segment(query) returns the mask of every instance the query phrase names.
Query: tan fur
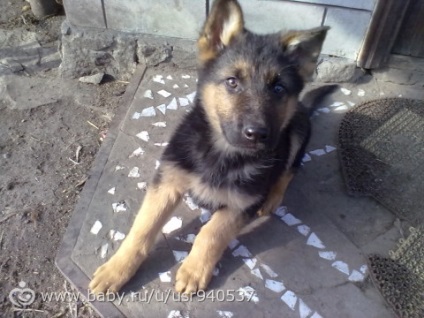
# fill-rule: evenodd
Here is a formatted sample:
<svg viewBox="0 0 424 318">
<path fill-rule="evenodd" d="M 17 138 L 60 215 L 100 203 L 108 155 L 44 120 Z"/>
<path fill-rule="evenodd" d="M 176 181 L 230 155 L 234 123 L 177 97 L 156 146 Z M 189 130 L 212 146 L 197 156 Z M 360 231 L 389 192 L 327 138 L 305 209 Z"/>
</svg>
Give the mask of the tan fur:
<svg viewBox="0 0 424 318">
<path fill-rule="evenodd" d="M 97 269 L 91 282 L 89 288 L 95 293 L 103 292 L 107 290 L 113 292 L 118 291 L 135 273 L 148 254 L 155 241 L 156 237 L 174 209 L 181 199 L 182 194 L 186 191 L 186 174 L 181 173 L 181 171 L 169 166 L 165 163 L 162 168 L 168 172 L 163 174 L 163 179 L 157 186 L 153 186 L 148 189 L 142 205 L 134 221 L 129 233 L 116 253 L 109 261 Z"/>
<path fill-rule="evenodd" d="M 298 100 L 297 96 L 292 96 L 288 98 L 283 100 L 283 106 L 282 104 L 279 108 L 280 112 L 278 113 L 281 124 L 280 129 L 281 132 L 284 128 L 286 128 L 289 123 L 293 117 L 295 113 L 298 106 Z"/>
<path fill-rule="evenodd" d="M 321 51 L 322 45 L 329 27 L 321 27 L 303 31 L 291 31 L 282 35 L 281 42 L 287 51 L 296 55 L 300 65 L 299 72 L 302 77 L 306 80 L 309 80 L 313 73 L 316 67 L 317 60 Z"/>
<path fill-rule="evenodd" d="M 276 184 L 272 188 L 269 193 L 266 201 L 261 209 L 257 212 L 258 216 L 265 216 L 275 211 L 278 206 L 282 203 L 285 193 L 294 175 L 292 171 L 287 171 L 281 176 Z"/>
<path fill-rule="evenodd" d="M 207 286 L 211 278 L 214 268 L 231 240 L 235 238 L 239 232 L 245 225 L 244 216 L 239 212 L 227 209 L 222 209 L 215 212 L 209 222 L 203 226 L 196 238 L 189 256 L 184 261 L 177 273 L 176 280 L 176 292 L 193 293 L 199 290 L 204 290 Z"/>
<path fill-rule="evenodd" d="M 217 56 L 220 50 L 229 45 L 236 35 L 243 31 L 244 23 L 242 12 L 240 6 L 236 1 L 228 0 L 219 0 L 214 2 L 211 12 L 203 28 L 203 31 L 197 42 L 198 50 L 198 59 L 201 65 L 213 59 Z"/>
</svg>

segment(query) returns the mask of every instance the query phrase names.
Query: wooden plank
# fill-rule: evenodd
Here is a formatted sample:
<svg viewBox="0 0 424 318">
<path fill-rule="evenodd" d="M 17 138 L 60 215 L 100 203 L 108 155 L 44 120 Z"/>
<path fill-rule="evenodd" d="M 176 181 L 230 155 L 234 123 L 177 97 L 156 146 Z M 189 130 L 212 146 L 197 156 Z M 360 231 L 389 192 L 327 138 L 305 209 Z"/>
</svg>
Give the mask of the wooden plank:
<svg viewBox="0 0 424 318">
<path fill-rule="evenodd" d="M 411 0 L 410 5 L 405 15 L 405 19 L 404 20 L 393 48 L 392 53 L 402 55 L 418 57 L 424 57 L 424 19 L 422 18 L 424 15 L 424 1 L 420 0 Z"/>
<path fill-rule="evenodd" d="M 382 66 L 387 62 L 395 40 L 398 33 L 410 0 L 398 1 L 400 0 L 378 0 L 372 16 L 371 22 L 368 30 L 361 50 L 358 56 L 357 65 L 360 67 L 367 69 L 377 68 Z"/>
</svg>

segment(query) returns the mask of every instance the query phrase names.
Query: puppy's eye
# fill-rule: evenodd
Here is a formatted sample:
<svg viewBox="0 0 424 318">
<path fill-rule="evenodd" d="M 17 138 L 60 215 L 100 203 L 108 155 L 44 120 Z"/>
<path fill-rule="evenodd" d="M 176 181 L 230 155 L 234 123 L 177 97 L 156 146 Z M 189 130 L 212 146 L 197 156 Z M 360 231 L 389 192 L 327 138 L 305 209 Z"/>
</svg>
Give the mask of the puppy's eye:
<svg viewBox="0 0 424 318">
<path fill-rule="evenodd" d="M 238 79 L 234 77 L 230 77 L 226 79 L 226 83 L 225 81 L 227 87 L 233 89 L 237 88 L 239 84 Z"/>
<path fill-rule="evenodd" d="M 272 90 L 275 94 L 280 95 L 284 93 L 285 92 L 285 88 L 282 85 L 277 83 L 278 84 L 275 84 L 272 88 Z"/>
</svg>

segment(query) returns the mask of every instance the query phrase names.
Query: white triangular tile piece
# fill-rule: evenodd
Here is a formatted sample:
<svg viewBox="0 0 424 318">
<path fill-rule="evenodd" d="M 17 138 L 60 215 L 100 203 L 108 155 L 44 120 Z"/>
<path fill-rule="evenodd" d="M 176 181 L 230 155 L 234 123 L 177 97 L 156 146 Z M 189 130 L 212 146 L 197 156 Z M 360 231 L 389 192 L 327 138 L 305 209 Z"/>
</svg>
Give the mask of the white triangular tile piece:
<svg viewBox="0 0 424 318">
<path fill-rule="evenodd" d="M 251 269 L 252 269 L 256 266 L 257 262 L 257 259 L 255 258 L 243 258 L 243 262 Z"/>
<path fill-rule="evenodd" d="M 343 88 L 340 89 L 344 95 L 351 95 L 351 90 L 341 87 Z"/>
<path fill-rule="evenodd" d="M 210 220 L 211 216 L 211 212 L 209 210 L 201 208 L 201 214 L 199 218 L 201 222 L 201 223 L 205 223 Z"/>
<path fill-rule="evenodd" d="M 140 147 L 138 148 L 132 152 L 132 153 L 129 157 L 129 158 L 138 157 L 144 154 L 144 150 Z"/>
<path fill-rule="evenodd" d="M 233 250 L 232 255 L 235 257 L 242 256 L 240 257 L 250 258 L 252 255 L 248 249 L 244 245 L 240 245 L 237 249 Z"/>
<path fill-rule="evenodd" d="M 281 296 L 281 300 L 288 305 L 290 309 L 295 310 L 295 308 L 297 301 L 298 298 L 292 291 L 288 290 Z"/>
<path fill-rule="evenodd" d="M 142 140 L 148 142 L 150 139 L 149 133 L 146 131 L 141 131 L 140 133 L 136 134 L 136 138 L 137 137 Z"/>
<path fill-rule="evenodd" d="M 337 255 L 337 253 L 333 251 L 319 251 L 319 256 L 324 259 L 329 260 L 335 260 Z"/>
<path fill-rule="evenodd" d="M 191 93 L 187 95 L 186 94 L 187 99 L 192 103 L 193 103 L 196 93 L 196 91 L 195 91 Z"/>
<path fill-rule="evenodd" d="M 311 154 L 317 156 L 321 156 L 326 154 L 325 150 L 323 149 L 318 149 L 314 150 L 308 152 Z"/>
<path fill-rule="evenodd" d="M 160 281 L 163 282 L 171 282 L 171 272 L 169 271 L 165 272 L 163 272 L 158 274 L 159 276 Z"/>
<path fill-rule="evenodd" d="M 297 229 L 299 233 L 305 236 L 306 236 L 310 233 L 310 229 L 311 230 L 309 226 L 305 225 L 300 225 L 296 227 L 298 228 Z"/>
<path fill-rule="evenodd" d="M 161 113 L 165 115 L 166 113 L 166 105 L 164 104 L 162 104 L 156 107 Z"/>
<path fill-rule="evenodd" d="M 328 145 L 325 146 L 325 150 L 328 154 L 329 153 L 336 150 L 336 147 Z"/>
<path fill-rule="evenodd" d="M 325 247 L 325 246 L 315 233 L 311 233 L 311 235 L 309 236 L 306 244 L 310 246 L 312 246 L 320 249 L 324 249 Z"/>
<path fill-rule="evenodd" d="M 166 127 L 166 122 L 156 122 L 151 124 L 156 127 L 160 127 L 162 128 Z"/>
<path fill-rule="evenodd" d="M 281 216 L 281 220 L 285 222 L 288 226 L 292 226 L 294 225 L 301 224 L 302 222 L 302 221 L 293 216 L 291 213 L 288 213 L 282 217 Z"/>
<path fill-rule="evenodd" d="M 163 226 L 162 231 L 162 233 L 167 234 L 169 234 L 174 231 L 181 228 L 182 226 L 182 219 L 183 218 L 174 216 Z"/>
<path fill-rule="evenodd" d="M 102 227 L 102 223 L 98 220 L 97 219 L 90 230 L 90 234 L 91 233 L 95 235 L 97 235 L 101 229 Z"/>
<path fill-rule="evenodd" d="M 146 90 L 144 94 L 143 95 L 145 98 L 154 99 L 153 95 L 152 90 Z"/>
<path fill-rule="evenodd" d="M 106 257 L 108 249 L 108 245 L 110 244 L 106 243 L 102 245 L 101 248 L 100 252 L 100 256 L 102 259 Z"/>
<path fill-rule="evenodd" d="M 153 81 L 158 83 L 165 84 L 165 82 L 162 75 L 156 75 L 153 77 Z"/>
<path fill-rule="evenodd" d="M 276 293 L 279 293 L 285 290 L 286 289 L 283 283 L 278 281 L 267 279 L 265 281 L 265 287 L 271 290 Z"/>
<path fill-rule="evenodd" d="M 343 273 L 347 275 L 349 275 L 349 265 L 342 261 L 335 261 L 331 266 Z"/>
<path fill-rule="evenodd" d="M 178 105 L 176 99 L 177 98 L 173 98 L 171 102 L 168 104 L 166 108 L 172 110 L 176 110 L 178 109 Z"/>
<path fill-rule="evenodd" d="M 304 162 L 308 162 L 312 160 L 311 156 L 309 154 L 305 153 L 303 158 L 302 161 Z"/>
<path fill-rule="evenodd" d="M 168 97 L 172 94 L 165 90 L 161 90 L 157 92 L 159 93 L 158 94 L 166 98 L 167 97 Z"/>
<path fill-rule="evenodd" d="M 186 98 L 179 98 L 179 103 L 181 107 L 184 107 L 189 105 L 189 100 Z"/>
<path fill-rule="evenodd" d="M 251 274 L 257 277 L 262 280 L 263 280 L 263 277 L 261 273 L 259 268 L 256 268 L 251 270 Z"/>
<path fill-rule="evenodd" d="M 178 251 L 174 250 L 172 251 L 174 256 L 174 257 L 176 261 L 177 262 L 181 262 L 188 256 L 188 252 L 186 251 Z"/>
<path fill-rule="evenodd" d="M 276 215 L 280 217 L 282 217 L 288 213 L 287 207 L 285 206 L 281 206 L 279 207 L 278 207 L 274 213 Z"/>
<path fill-rule="evenodd" d="M 133 167 L 129 172 L 128 177 L 131 178 L 136 178 L 140 177 L 139 168 L 137 167 Z"/>
<path fill-rule="evenodd" d="M 141 113 L 139 112 L 135 112 L 132 117 L 132 119 L 139 119 L 141 117 Z"/>
<path fill-rule="evenodd" d="M 148 108 L 143 109 L 140 116 L 143 117 L 152 117 L 156 116 L 156 112 L 154 107 L 152 106 L 150 107 L 146 107 Z"/>
<path fill-rule="evenodd" d="M 299 314 L 300 318 L 307 318 L 312 312 L 312 310 L 306 305 L 302 299 L 299 299 Z"/>
<path fill-rule="evenodd" d="M 356 282 L 360 282 L 364 280 L 364 275 L 360 272 L 356 270 L 353 270 L 349 277 L 348 276 L 349 281 Z"/>
<path fill-rule="evenodd" d="M 273 271 L 270 266 L 269 266 L 265 264 L 260 264 L 260 265 L 264 270 L 267 274 L 269 276 L 272 278 L 274 278 L 278 277 L 278 274 Z"/>
</svg>

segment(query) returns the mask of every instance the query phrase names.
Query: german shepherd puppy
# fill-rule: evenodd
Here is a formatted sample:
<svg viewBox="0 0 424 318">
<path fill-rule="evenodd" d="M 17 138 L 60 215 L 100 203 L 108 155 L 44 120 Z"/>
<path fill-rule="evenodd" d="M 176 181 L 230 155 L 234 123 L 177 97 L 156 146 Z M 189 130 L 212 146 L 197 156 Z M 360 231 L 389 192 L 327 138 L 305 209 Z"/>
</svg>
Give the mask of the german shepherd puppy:
<svg viewBox="0 0 424 318">
<path fill-rule="evenodd" d="M 199 205 L 214 211 L 212 218 L 201 229 L 194 242 L 191 252 L 183 262 L 176 275 L 176 292 L 192 293 L 206 288 L 211 278 L 213 270 L 229 243 L 250 220 L 257 216 L 267 215 L 274 211 L 282 201 L 284 193 L 295 171 L 300 165 L 310 133 L 310 105 L 303 105 L 297 101 L 305 80 L 313 74 L 328 27 L 320 27 L 312 30 L 260 35 L 252 33 L 245 29 L 241 7 L 236 0 L 216 0 L 198 40 L 199 77 L 197 94 L 194 107 L 174 133 L 162 156 L 161 165 L 145 195 L 144 201 L 126 238 L 114 256 L 106 263 L 97 269 L 89 287 L 94 293 L 118 291 L 135 273 L 147 256 L 158 234 L 185 193 L 189 192 Z M 309 104 L 314 103 L 314 97 L 321 98 L 335 87 L 329 86 L 309 96 Z"/>
</svg>

